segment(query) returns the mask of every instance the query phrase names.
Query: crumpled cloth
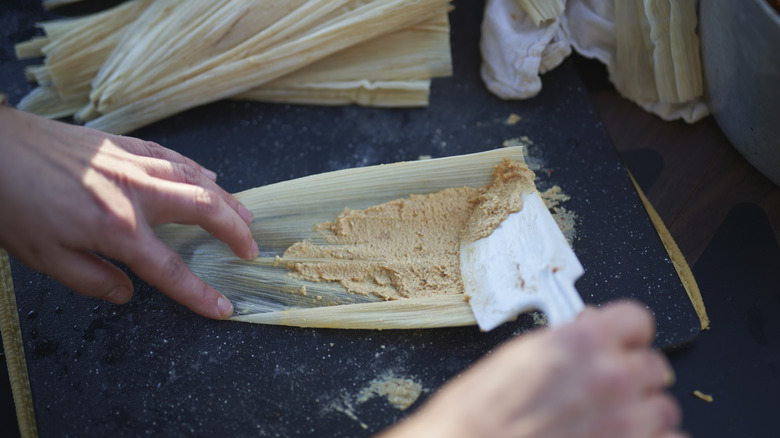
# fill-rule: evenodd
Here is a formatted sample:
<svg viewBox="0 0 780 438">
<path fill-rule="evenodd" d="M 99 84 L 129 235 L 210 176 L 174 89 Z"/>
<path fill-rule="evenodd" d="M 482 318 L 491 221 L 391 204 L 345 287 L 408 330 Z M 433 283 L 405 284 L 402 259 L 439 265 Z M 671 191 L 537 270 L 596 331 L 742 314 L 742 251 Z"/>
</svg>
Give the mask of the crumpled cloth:
<svg viewBox="0 0 780 438">
<path fill-rule="evenodd" d="M 614 0 L 568 0 L 563 14 L 556 19 L 537 25 L 527 15 L 516 0 L 488 0 L 485 7 L 480 46 L 482 57 L 481 75 L 486 86 L 492 93 L 504 99 L 527 99 L 540 93 L 542 86 L 540 75 L 558 66 L 574 50 L 583 56 L 597 59 L 606 65 L 611 81 L 616 84 L 616 59 L 617 47 L 615 25 Z M 709 115 L 709 109 L 702 97 L 678 105 L 656 101 L 646 101 L 634 102 L 644 109 L 666 120 L 682 119 L 689 123 L 693 123 Z"/>
</svg>

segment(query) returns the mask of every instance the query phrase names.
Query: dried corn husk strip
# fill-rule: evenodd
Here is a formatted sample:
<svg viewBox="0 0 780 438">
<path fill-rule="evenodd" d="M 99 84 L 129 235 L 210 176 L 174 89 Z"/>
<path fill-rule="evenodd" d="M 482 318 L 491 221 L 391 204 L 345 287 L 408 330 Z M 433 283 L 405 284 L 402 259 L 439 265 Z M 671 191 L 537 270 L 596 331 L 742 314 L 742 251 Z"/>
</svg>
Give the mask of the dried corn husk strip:
<svg viewBox="0 0 780 438">
<path fill-rule="evenodd" d="M 130 40 L 121 44 L 98 75 L 91 97 L 99 111 L 104 113 L 125 102 L 152 94 L 177 82 L 204 73 L 217 66 L 260 53 L 286 39 L 295 39 L 332 18 L 332 14 L 351 2 L 347 0 L 327 1 L 322 0 L 279 2 L 256 0 L 230 0 L 218 3 L 196 2 L 192 4 L 170 0 L 159 1 L 158 10 L 146 13 L 132 27 Z M 182 35 L 191 36 L 206 35 L 200 38 L 182 38 Z M 177 55 L 175 63 L 167 62 L 173 55 Z M 141 34 L 151 32 L 151 38 Z M 156 85 L 149 88 L 149 82 Z"/>
<path fill-rule="evenodd" d="M 49 71 L 44 65 L 32 65 L 25 68 L 25 75 L 28 81 L 36 83 L 42 86 L 53 86 L 53 81 Z"/>
<path fill-rule="evenodd" d="M 258 90 L 236 98 L 293 103 L 322 104 L 341 104 L 354 103 L 376 106 L 422 106 L 427 104 L 429 81 L 413 81 L 451 74 L 451 63 L 449 45 L 449 27 L 447 11 L 443 10 L 439 14 L 423 22 L 349 48 L 264 86 L 265 90 Z M 51 90 L 33 92 L 19 104 L 23 109 L 43 115 L 56 114 L 61 117 L 75 113 L 89 104 L 88 95 L 92 81 L 133 20 L 137 19 L 152 0 L 135 0 L 103 12 L 80 18 L 45 22 L 40 25 L 49 35 L 47 67 L 56 90 L 61 96 L 60 101 L 52 97 Z M 90 106 L 88 113 L 80 113 L 81 118 L 97 117 L 98 113 Z M 77 107 L 71 114 L 63 114 L 63 109 Z M 30 42 L 28 51 L 34 55 L 34 44 Z M 41 70 L 37 76 L 47 73 Z"/>
<path fill-rule="evenodd" d="M 70 116 L 87 104 L 91 81 L 113 48 L 119 40 L 126 20 L 133 21 L 152 0 L 134 0 L 105 11 L 83 17 L 49 21 L 38 24 L 46 34 L 47 44 L 41 47 L 39 55 L 46 55 L 45 64 L 28 72 L 29 79 L 41 85 L 26 96 L 18 105 L 20 109 L 51 118 L 58 118 Z M 23 51 L 32 46 L 32 42 L 17 44 L 17 52 Z"/>
<path fill-rule="evenodd" d="M 697 21 L 696 5 L 694 0 L 677 0 L 671 2 L 670 37 L 671 50 L 674 63 L 674 71 L 677 95 L 679 103 L 692 100 L 703 95 L 703 80 L 699 47 L 699 40 L 696 33 Z"/>
<path fill-rule="evenodd" d="M 475 325 L 476 321 L 469 305 L 462 295 L 458 295 L 359 304 L 355 304 L 326 307 L 297 309 L 233 317 L 234 320 L 246 322 L 279 325 L 324 328 L 359 329 L 408 329 L 433 328 Z"/>
<path fill-rule="evenodd" d="M 319 16 L 314 3 L 303 0 L 280 2 L 252 0 L 230 0 L 219 2 L 197 1 L 157 0 L 130 27 L 95 79 L 90 97 L 98 111 L 105 113 L 122 104 L 151 95 L 177 81 L 184 80 L 205 72 L 217 65 L 257 53 L 280 37 L 291 35 L 301 26 L 301 22 L 291 23 L 290 19 L 301 18 L 301 10 L 315 17 Z M 289 23 L 293 28 L 280 31 L 277 27 Z M 334 8 L 342 1 L 332 1 Z"/>
<path fill-rule="evenodd" d="M 92 81 L 101 66 L 118 42 L 123 32 L 125 24 L 137 18 L 143 9 L 154 0 L 133 0 L 106 11 L 78 18 L 51 21 L 38 24 L 44 30 L 49 43 L 41 48 L 41 54 L 46 56 L 45 64 L 52 82 L 64 101 L 83 100 L 88 96 Z"/>
<path fill-rule="evenodd" d="M 71 31 L 80 27 L 85 20 L 81 17 L 76 17 L 72 18 L 65 18 L 42 22 L 36 24 L 36 27 L 41 28 L 50 40 L 59 38 Z"/>
<path fill-rule="evenodd" d="M 675 103 L 681 103 L 702 95 L 701 75 L 698 46 L 698 39 L 695 34 L 696 20 L 697 22 L 694 0 L 644 0 L 645 12 L 651 27 L 650 37 L 654 46 L 653 56 L 657 91 L 660 102 Z"/>
<path fill-rule="evenodd" d="M 311 65 L 264 85 L 234 96 L 240 99 L 309 104 L 356 104 L 376 106 L 427 106 L 431 77 L 444 76 L 452 74 L 449 41 L 449 26 L 447 12 L 443 11 L 436 16 L 420 24 L 347 48 Z"/>
<path fill-rule="evenodd" d="M 413 2 L 406 0 L 376 0 L 349 11 L 338 18 L 295 39 L 283 41 L 260 54 L 219 65 L 204 73 L 175 84 L 148 97 L 130 103 L 89 123 L 88 126 L 109 132 L 125 132 L 195 106 L 228 97 L 268 82 L 345 48 L 406 26 L 426 20 L 446 6 L 446 0 L 424 0 Z"/>
<path fill-rule="evenodd" d="M 439 14 L 426 21 L 345 49 L 263 86 L 273 88 L 284 88 L 298 84 L 367 80 L 368 81 L 389 81 L 427 79 L 434 77 L 452 75 L 452 69 L 448 15 L 443 9 Z"/>
<path fill-rule="evenodd" d="M 659 98 L 662 102 L 678 102 L 678 97 L 675 83 L 674 66 L 674 61 L 672 58 L 670 39 L 670 0 L 644 0 L 645 11 L 651 26 L 650 38 L 653 43 L 653 53 L 654 71 L 656 79 L 656 86 Z"/>
<path fill-rule="evenodd" d="M 63 101 L 56 89 L 49 87 L 37 87 L 25 96 L 18 104 L 18 108 L 44 117 L 57 119 L 67 117 L 73 114 L 87 102 L 86 95 L 83 100 L 67 101 Z"/>
<path fill-rule="evenodd" d="M 63 99 L 68 100 L 79 98 L 90 91 L 92 81 L 106 59 L 121 39 L 125 25 L 139 16 L 154 0 L 135 0 L 112 9 L 82 18 L 79 26 L 59 37 L 51 37 L 53 42 L 42 50 L 46 56 L 46 63 L 50 70 L 55 84 Z"/>
<path fill-rule="evenodd" d="M 653 44 L 650 38 L 650 24 L 645 14 L 643 0 L 615 0 L 615 11 L 616 39 L 617 43 L 616 56 L 617 72 L 616 85 L 624 96 L 630 99 L 638 101 L 654 101 L 658 99 L 658 93 L 656 89 L 653 62 Z"/>
<path fill-rule="evenodd" d="M 703 83 L 699 50 L 699 41 L 695 31 L 697 21 L 695 0 L 614 0 L 615 11 L 617 50 L 615 75 L 612 79 L 621 94 L 638 102 L 660 102 L 666 104 L 680 104 L 700 98 L 703 93 Z"/>
<path fill-rule="evenodd" d="M 546 21 L 555 19 L 561 15 L 564 10 L 564 4 L 563 0 L 516 0 L 519 5 L 534 22 L 537 26 Z"/>
<path fill-rule="evenodd" d="M 398 301 L 378 301 L 377 297 L 354 294 L 335 283 L 315 283 L 298 278 L 285 268 L 285 260 L 276 260 L 292 244 L 303 239 L 312 239 L 316 244 L 319 238 L 313 229 L 313 224 L 334 219 L 345 207 L 361 209 L 416 193 L 431 193 L 450 187 L 482 187 L 492 182 L 492 170 L 505 158 L 522 161 L 522 148 L 514 147 L 463 156 L 352 169 L 311 176 L 240 192 L 236 196 L 255 216 L 251 229 L 261 248 L 261 257 L 253 261 L 239 260 L 226 246 L 198 227 L 177 225 L 159 226 L 155 231 L 160 238 L 181 256 L 194 272 L 229 298 L 235 306 L 236 318 L 248 321 L 277 324 L 313 326 L 346 328 L 407 328 L 472 324 L 473 320 L 461 296 L 433 298 L 429 301 L 413 301 L 403 304 Z M 437 315 L 433 318 L 429 306 L 435 305 Z M 354 306 L 368 301 L 371 305 Z"/>
<path fill-rule="evenodd" d="M 43 56 L 41 49 L 47 44 L 49 43 L 49 38 L 44 36 L 38 36 L 26 41 L 15 45 L 15 51 L 16 57 L 20 60 Z"/>
<path fill-rule="evenodd" d="M 298 104 L 327 105 L 339 105 L 356 104 L 365 106 L 386 107 L 423 107 L 428 104 L 430 80 L 404 81 L 386 81 L 370 82 L 365 80 L 360 81 L 299 84 L 291 85 L 287 88 L 259 87 L 232 97 L 235 99 Z"/>
</svg>

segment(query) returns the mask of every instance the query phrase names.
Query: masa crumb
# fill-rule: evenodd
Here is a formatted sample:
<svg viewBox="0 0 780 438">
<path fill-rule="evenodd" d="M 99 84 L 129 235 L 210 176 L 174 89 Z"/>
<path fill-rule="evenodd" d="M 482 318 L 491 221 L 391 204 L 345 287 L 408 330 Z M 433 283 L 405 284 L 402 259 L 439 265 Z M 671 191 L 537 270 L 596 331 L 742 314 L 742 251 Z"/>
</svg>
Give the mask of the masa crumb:
<svg viewBox="0 0 780 438">
<path fill-rule="evenodd" d="M 413 380 L 405 378 L 398 378 L 391 375 L 386 375 L 373 380 L 370 385 L 362 390 L 357 399 L 358 403 L 364 403 L 375 396 L 386 397 L 389 403 L 397 409 L 401 410 L 405 410 L 411 406 L 419 397 L 423 389 L 421 384 Z"/>
<path fill-rule="evenodd" d="M 521 119 L 522 121 L 522 117 L 516 114 L 512 113 L 507 118 L 505 122 L 506 125 L 513 125 L 517 124 Z"/>
<path fill-rule="evenodd" d="M 714 398 L 710 395 L 702 392 L 698 390 L 694 390 L 693 393 L 694 396 L 708 403 L 709 403 L 713 402 Z"/>
<path fill-rule="evenodd" d="M 548 209 L 551 209 L 560 205 L 561 201 L 562 203 L 571 199 L 568 195 L 563 192 L 560 186 L 556 185 L 540 193 L 541 197 Z"/>
<path fill-rule="evenodd" d="M 576 213 L 563 207 L 553 207 L 552 215 L 570 246 L 573 246 L 573 243 L 576 237 L 576 221 L 577 217 Z"/>
<path fill-rule="evenodd" d="M 546 326 L 548 325 L 548 321 L 546 316 L 544 313 L 536 311 L 532 311 L 531 314 L 533 321 L 534 325 L 537 326 Z"/>
<path fill-rule="evenodd" d="M 503 147 L 513 147 L 520 146 L 527 147 L 532 145 L 535 143 L 527 136 L 520 136 L 522 137 L 512 138 L 508 139 L 503 142 Z"/>
</svg>

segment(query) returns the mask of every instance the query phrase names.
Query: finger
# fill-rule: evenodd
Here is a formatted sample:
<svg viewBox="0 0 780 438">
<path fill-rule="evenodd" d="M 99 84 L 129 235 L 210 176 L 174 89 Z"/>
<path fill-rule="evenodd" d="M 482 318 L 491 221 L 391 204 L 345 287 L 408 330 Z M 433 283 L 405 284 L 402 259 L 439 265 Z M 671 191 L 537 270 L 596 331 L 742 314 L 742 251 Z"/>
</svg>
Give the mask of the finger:
<svg viewBox="0 0 780 438">
<path fill-rule="evenodd" d="M 229 246 L 234 253 L 240 257 L 247 259 L 252 259 L 257 256 L 258 250 L 257 243 L 253 240 L 250 228 L 237 212 L 229 207 L 217 193 L 198 186 L 167 182 L 163 181 L 156 185 L 156 191 L 150 191 L 153 195 L 152 200 L 147 202 L 144 212 L 152 212 L 154 218 L 148 218 L 153 225 L 172 222 L 176 223 L 198 225 Z"/>
<path fill-rule="evenodd" d="M 127 302 L 131 299 L 133 292 L 132 282 L 121 270 L 110 262 L 90 253 L 78 250 L 63 249 L 50 253 L 51 261 L 45 263 L 43 270 L 80 295 L 98 298 L 117 304 L 122 304 Z"/>
<path fill-rule="evenodd" d="M 655 321 L 650 312 L 640 305 L 634 302 L 625 301 L 623 302 L 617 302 L 604 307 L 601 311 L 598 317 L 603 329 L 612 336 L 619 346 L 626 348 L 632 348 L 645 347 L 651 343 L 655 334 Z"/>
<path fill-rule="evenodd" d="M 232 195 L 215 183 L 215 178 L 212 179 L 205 175 L 202 168 L 187 164 L 178 163 L 148 158 L 141 158 L 138 163 L 150 176 L 168 181 L 200 186 L 212 191 L 215 193 L 248 224 L 252 223 L 253 216 L 251 212 Z"/>
<path fill-rule="evenodd" d="M 655 391 L 672 386 L 675 381 L 675 376 L 674 371 L 665 355 L 659 351 L 646 349 L 634 351 L 628 355 L 627 360 L 630 366 L 635 370 L 636 380 L 641 391 L 646 393 Z"/>
<path fill-rule="evenodd" d="M 587 391 L 594 403 L 609 404 L 619 403 L 657 393 L 663 388 L 671 384 L 674 379 L 671 367 L 666 359 L 661 353 L 647 349 L 631 350 L 625 354 L 614 355 L 614 354 L 600 356 L 586 384 Z"/>
<path fill-rule="evenodd" d="M 165 147 L 153 142 L 145 141 L 134 137 L 114 136 L 114 142 L 125 150 L 139 156 L 164 161 L 181 164 L 195 169 L 208 179 L 215 182 L 217 177 L 216 173 L 202 166 L 193 160 Z"/>
<path fill-rule="evenodd" d="M 679 431 L 672 431 L 661 434 L 658 438 L 690 438 L 690 435 L 682 431 L 677 430 Z"/>
<path fill-rule="evenodd" d="M 676 401 L 668 395 L 659 393 L 653 396 L 645 398 L 622 408 L 610 418 L 606 418 L 607 424 L 605 424 L 606 433 L 600 434 L 600 436 L 613 437 L 650 437 L 665 436 L 669 434 L 675 434 L 681 420 L 681 410 Z"/>
<path fill-rule="evenodd" d="M 130 267 L 137 275 L 176 301 L 203 316 L 214 319 L 222 319 L 229 318 L 233 312 L 233 307 L 225 297 L 195 275 L 186 265 L 179 256 L 160 241 L 151 233 L 136 247 L 141 251 L 131 256 L 126 261 Z"/>
<path fill-rule="evenodd" d="M 654 337 L 655 329 L 654 319 L 647 310 L 634 302 L 624 301 L 606 305 L 600 308 L 587 306 L 575 320 L 554 330 L 552 334 L 557 338 L 561 339 L 560 346 L 566 346 L 567 351 L 576 356 L 585 357 L 595 352 L 611 349 L 634 349 L 648 346 Z"/>
</svg>

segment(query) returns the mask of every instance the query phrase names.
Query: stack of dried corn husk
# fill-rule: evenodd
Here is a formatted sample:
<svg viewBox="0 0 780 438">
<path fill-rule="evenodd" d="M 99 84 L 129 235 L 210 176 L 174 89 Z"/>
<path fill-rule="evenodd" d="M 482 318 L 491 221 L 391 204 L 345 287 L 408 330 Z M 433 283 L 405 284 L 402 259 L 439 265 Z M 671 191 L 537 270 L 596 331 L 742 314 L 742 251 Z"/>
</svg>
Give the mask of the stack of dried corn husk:
<svg viewBox="0 0 780 438">
<path fill-rule="evenodd" d="M 228 0 L 217 2 L 202 0 L 132 0 L 109 10 L 89 16 L 41 23 L 46 35 L 17 45 L 18 58 L 46 55 L 45 64 L 28 68 L 28 77 L 40 85 L 18 105 L 23 109 L 50 117 L 74 116 L 88 125 L 109 132 L 122 133 L 198 105 L 229 97 L 282 102 L 328 104 L 355 103 L 382 106 L 426 106 L 431 78 L 452 74 L 449 45 L 448 0 L 295 0 L 280 2 L 269 0 Z"/>
<path fill-rule="evenodd" d="M 672 104 L 681 104 L 699 98 L 703 95 L 703 84 L 698 37 L 696 33 L 697 17 L 696 0 L 614 0 L 617 49 L 616 56 L 615 85 L 625 97 L 638 102 L 658 102 Z"/>
<path fill-rule="evenodd" d="M 383 301 L 374 295 L 360 295 L 348 291 L 337 282 L 311 282 L 291 273 L 285 266 L 289 262 L 311 262 L 315 260 L 278 260 L 289 246 L 305 238 L 316 244 L 327 244 L 314 229 L 315 224 L 333 220 L 344 208 L 361 209 L 414 194 L 432 193 L 451 187 L 483 187 L 493 182 L 493 169 L 506 158 L 523 161 L 522 147 L 511 147 L 470 155 L 352 169 L 311 176 L 252 189 L 235 195 L 255 215 L 251 230 L 261 247 L 260 257 L 250 261 L 238 259 L 228 247 L 197 226 L 167 225 L 155 229 L 158 236 L 181 256 L 195 274 L 224 294 L 233 302 L 236 312 L 233 319 L 258 323 L 315 327 L 389 329 L 458 326 L 475 324 L 473 313 L 463 294 Z"/>
</svg>

